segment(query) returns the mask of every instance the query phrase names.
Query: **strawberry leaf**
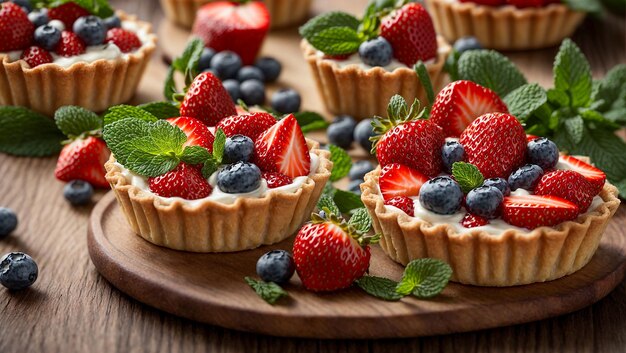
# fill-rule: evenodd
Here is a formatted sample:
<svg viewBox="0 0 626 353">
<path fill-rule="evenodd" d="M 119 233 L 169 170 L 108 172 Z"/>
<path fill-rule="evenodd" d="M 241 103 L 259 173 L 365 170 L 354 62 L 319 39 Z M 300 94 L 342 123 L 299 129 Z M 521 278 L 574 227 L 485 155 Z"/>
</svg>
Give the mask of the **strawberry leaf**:
<svg viewBox="0 0 626 353">
<path fill-rule="evenodd" d="M 331 213 L 337 216 L 341 215 L 341 212 L 335 203 L 332 196 L 328 195 L 324 195 L 322 196 L 321 196 L 317 204 L 317 208 L 320 210 L 328 209 Z"/>
<path fill-rule="evenodd" d="M 469 80 L 495 91 L 502 98 L 517 88 L 527 83 L 526 79 L 516 66 L 507 58 L 503 55 L 493 50 L 471 50 L 463 53 L 459 59 L 458 64 L 458 71 L 459 79 Z"/>
<path fill-rule="evenodd" d="M 573 41 L 569 39 L 565 39 L 562 43 L 559 51 L 555 59 L 554 68 L 554 85 L 556 90 L 563 92 L 569 97 L 571 107 L 586 107 L 591 103 L 592 85 L 592 80 L 591 71 L 589 63 L 583 54 Z"/>
<path fill-rule="evenodd" d="M 52 119 L 49 118 L 23 107 L 11 106 L 0 107 L 0 152 L 18 156 L 39 157 L 52 155 L 58 153 L 62 147 L 61 142 L 64 138 L 63 134 L 59 130 Z"/>
<path fill-rule="evenodd" d="M 460 186 L 464 193 L 467 193 L 473 189 L 482 185 L 484 178 L 482 174 L 476 166 L 472 164 L 463 162 L 455 162 L 452 167 L 452 174 Z"/>
<path fill-rule="evenodd" d="M 328 146 L 331 153 L 330 159 L 333 163 L 333 167 L 331 173 L 330 180 L 334 182 L 343 178 L 348 175 L 352 165 L 352 161 L 350 157 L 346 151 L 339 147 L 331 144 Z"/>
<path fill-rule="evenodd" d="M 351 54 L 357 51 L 362 41 L 355 29 L 348 27 L 332 27 L 323 30 L 312 35 L 308 40 L 312 46 L 326 54 L 333 55 Z"/>
<path fill-rule="evenodd" d="M 371 276 L 364 276 L 359 279 L 355 281 L 356 285 L 367 293 L 377 298 L 382 299 L 388 301 L 397 301 L 405 296 L 395 291 L 398 283 L 390 279 L 385 278 L 381 277 Z"/>
<path fill-rule="evenodd" d="M 70 138 L 76 138 L 85 133 L 99 134 L 103 126 L 103 119 L 96 114 L 84 108 L 76 106 L 65 106 L 60 108 L 55 112 L 54 119 L 57 126 L 64 134 Z"/>
<path fill-rule="evenodd" d="M 158 119 L 166 119 L 180 116 L 180 111 L 179 107 L 175 104 L 171 102 L 152 102 L 144 104 L 137 106 L 137 107 L 148 112 L 153 115 Z"/>
<path fill-rule="evenodd" d="M 447 285 L 452 274 L 452 268 L 446 263 L 437 259 L 426 258 L 411 261 L 406 267 L 402 278 L 396 288 L 396 292 L 403 295 L 411 294 L 419 298 L 430 298 L 439 294 Z"/>
<path fill-rule="evenodd" d="M 354 227 L 358 230 L 364 233 L 369 232 L 372 226 L 372 219 L 367 209 L 365 208 L 360 208 L 355 210 L 348 223 L 350 225 Z"/>
<path fill-rule="evenodd" d="M 280 298 L 288 296 L 288 293 L 278 285 L 272 282 L 265 282 L 253 279 L 254 278 L 246 277 L 244 279 L 249 286 L 264 300 L 268 303 L 274 305 Z"/>
</svg>

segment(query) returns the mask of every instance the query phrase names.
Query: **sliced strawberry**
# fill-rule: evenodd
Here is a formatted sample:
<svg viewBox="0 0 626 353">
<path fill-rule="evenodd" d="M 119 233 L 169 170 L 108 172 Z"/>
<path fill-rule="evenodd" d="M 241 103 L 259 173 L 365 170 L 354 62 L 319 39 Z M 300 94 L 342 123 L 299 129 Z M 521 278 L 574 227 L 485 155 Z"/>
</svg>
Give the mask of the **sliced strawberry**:
<svg viewBox="0 0 626 353">
<path fill-rule="evenodd" d="M 209 152 L 213 151 L 214 136 L 208 128 L 207 126 L 197 119 L 189 117 L 178 117 L 176 118 L 172 118 L 166 119 L 169 123 L 180 128 L 187 136 L 187 141 L 183 146 L 200 146 L 206 148 Z"/>
<path fill-rule="evenodd" d="M 63 31 L 62 34 L 61 39 L 57 45 L 56 52 L 58 55 L 66 57 L 75 56 L 82 54 L 86 51 L 86 46 L 84 42 L 75 33 L 67 31 Z"/>
<path fill-rule="evenodd" d="M 390 200 L 395 197 L 400 196 L 415 196 L 419 195 L 420 188 L 429 178 L 417 170 L 411 168 L 397 163 L 392 163 L 383 167 L 379 178 L 379 186 L 384 200 Z"/>
<path fill-rule="evenodd" d="M 462 226 L 466 228 L 472 228 L 482 226 L 489 224 L 489 220 L 472 214 L 471 213 L 467 213 L 464 217 L 461 222 Z"/>
<path fill-rule="evenodd" d="M 287 185 L 293 183 L 293 179 L 290 177 L 283 174 L 274 172 L 272 173 L 268 172 L 264 172 L 263 174 L 262 172 L 262 178 L 266 180 L 267 186 L 271 189 Z"/>
<path fill-rule="evenodd" d="M 537 195 L 551 195 L 560 197 L 576 204 L 579 208 L 581 212 L 586 212 L 593 200 L 594 194 L 592 193 L 594 186 L 581 174 L 572 170 L 554 170 L 543 175 L 536 186 L 534 193 Z"/>
<path fill-rule="evenodd" d="M 581 174 L 590 182 L 592 186 L 591 193 L 594 195 L 598 195 L 603 188 L 606 181 L 606 174 L 601 170 L 583 161 L 572 156 L 565 155 L 561 155 L 559 159 L 559 169 L 570 169 L 577 172 Z"/>
<path fill-rule="evenodd" d="M 412 199 L 406 196 L 397 196 L 385 201 L 385 205 L 393 206 L 401 210 L 410 216 L 414 216 L 414 203 Z"/>
<path fill-rule="evenodd" d="M 50 53 L 44 49 L 36 46 L 32 46 L 26 50 L 21 54 L 21 59 L 26 61 L 32 69 L 33 68 L 43 64 L 50 63 L 54 60 L 53 59 Z"/>
<path fill-rule="evenodd" d="M 255 153 L 254 160 L 256 165 L 264 172 L 279 172 L 293 178 L 308 175 L 310 171 L 310 157 L 308 148 L 303 134 L 293 114 L 290 114 L 262 133 L 255 141 Z"/>
<path fill-rule="evenodd" d="M 63 148 L 58 159 L 55 170 L 55 177 L 62 181 L 68 182 L 72 180 L 83 180 L 95 187 L 104 188 L 110 187 L 105 177 L 106 172 L 104 166 L 109 157 L 110 153 L 104 141 L 95 137 L 89 137 L 85 139 L 78 139 L 67 145 Z"/>
<path fill-rule="evenodd" d="M 276 124 L 277 120 L 271 114 L 263 112 L 258 112 L 250 113 L 246 112 L 245 114 L 229 116 L 221 120 L 216 127 L 216 129 L 222 129 L 226 136 L 230 137 L 238 134 L 248 136 L 254 141 L 263 132 Z"/>
<path fill-rule="evenodd" d="M 88 11 L 77 4 L 73 2 L 67 2 L 58 6 L 48 9 L 48 18 L 51 20 L 60 20 L 65 26 L 66 30 L 72 30 L 73 24 L 78 18 L 90 15 Z"/>
<path fill-rule="evenodd" d="M 138 36 L 134 33 L 130 31 L 125 30 L 121 28 L 112 28 L 107 31 L 105 42 L 108 43 L 114 43 L 123 53 L 127 53 L 135 50 L 140 48 L 142 45 L 141 41 Z"/>
<path fill-rule="evenodd" d="M 181 116 L 192 117 L 198 119 L 208 126 L 214 126 L 222 119 L 229 116 L 237 114 L 234 103 L 218 78 L 209 72 L 204 72 L 195 77 L 187 92 L 181 105 L 180 112 Z"/>
<path fill-rule="evenodd" d="M 508 113 L 507 107 L 497 94 L 491 90 L 487 88 L 470 81 L 460 80 L 448 84 L 437 96 L 433 104 L 430 120 L 442 127 L 446 137 L 459 137 L 468 125 L 477 118 L 482 115 L 495 112 Z"/>
<path fill-rule="evenodd" d="M 563 222 L 576 218 L 579 213 L 579 208 L 573 203 L 564 199 L 554 196 L 527 195 L 525 196 L 513 196 L 505 197 L 503 202 L 502 219 L 512 225 L 525 228 L 532 229 L 542 226 L 553 226 Z"/>
<path fill-rule="evenodd" d="M 33 40 L 34 26 L 29 20 L 27 14 L 23 11 L 21 7 L 11 2 L 6 2 L 4 3 L 0 3 L 0 52 L 5 52 L 23 49 L 29 46 Z"/>
<path fill-rule="evenodd" d="M 189 200 L 193 200 L 208 197 L 212 191 L 212 187 L 202 175 L 201 171 L 190 165 L 181 162 L 176 168 L 160 176 L 148 178 L 149 186 L 150 190 L 156 194 L 163 197 L 178 197 Z"/>
</svg>

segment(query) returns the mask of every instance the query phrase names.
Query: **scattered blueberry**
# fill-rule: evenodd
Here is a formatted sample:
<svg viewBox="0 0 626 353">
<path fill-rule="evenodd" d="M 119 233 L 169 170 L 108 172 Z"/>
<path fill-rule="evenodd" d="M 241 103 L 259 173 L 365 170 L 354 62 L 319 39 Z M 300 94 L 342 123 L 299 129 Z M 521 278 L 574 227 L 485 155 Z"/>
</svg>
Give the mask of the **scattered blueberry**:
<svg viewBox="0 0 626 353">
<path fill-rule="evenodd" d="M 49 51 L 53 51 L 58 44 L 61 38 L 61 30 L 55 27 L 50 24 L 44 25 L 37 28 L 34 33 L 34 39 L 37 44 L 43 48 Z"/>
<path fill-rule="evenodd" d="M 533 190 L 544 173 L 542 168 L 537 165 L 532 164 L 528 164 L 521 167 L 511 174 L 508 179 L 508 183 L 512 192 L 520 188 L 530 191 Z"/>
<path fill-rule="evenodd" d="M 353 136 L 355 141 L 365 150 L 369 153 L 372 148 L 372 141 L 369 140 L 369 138 L 375 135 L 373 129 L 371 125 L 372 119 L 364 119 L 357 124 L 355 128 Z"/>
<path fill-rule="evenodd" d="M 91 15 L 78 18 L 73 25 L 73 31 L 84 41 L 86 45 L 90 46 L 102 44 L 106 38 L 107 29 L 102 19 L 96 16 Z"/>
<path fill-rule="evenodd" d="M 254 65 L 260 69 L 263 73 L 265 78 L 265 82 L 272 82 L 276 81 L 280 74 L 282 69 L 280 62 L 273 58 L 269 57 L 262 57 L 257 59 Z"/>
<path fill-rule="evenodd" d="M 481 186 L 472 190 L 467 194 L 466 201 L 466 205 L 470 213 L 488 219 L 493 219 L 497 217 L 500 210 L 500 206 L 503 200 L 503 194 L 496 186 Z"/>
<path fill-rule="evenodd" d="M 452 166 L 455 162 L 459 162 L 463 160 L 465 156 L 464 148 L 459 142 L 455 140 L 446 141 L 442 148 L 442 158 L 445 169 L 448 173 L 452 173 Z"/>
<path fill-rule="evenodd" d="M 121 20 L 117 15 L 113 15 L 113 16 L 108 17 L 103 20 L 104 24 L 107 29 L 116 28 L 120 28 L 121 26 Z"/>
<path fill-rule="evenodd" d="M 484 186 L 492 186 L 498 188 L 503 195 L 504 196 L 509 196 L 511 191 L 507 181 L 505 179 L 501 178 L 491 178 L 484 180 L 483 185 Z"/>
<path fill-rule="evenodd" d="M 207 47 L 205 47 L 202 52 L 199 59 L 198 64 L 198 70 L 202 72 L 210 68 L 211 68 L 211 61 L 213 57 L 216 53 L 214 49 Z"/>
<path fill-rule="evenodd" d="M 351 117 L 346 115 L 342 115 L 335 118 L 335 120 L 329 125 L 327 129 L 327 133 L 328 139 L 330 143 L 338 146 L 344 149 L 348 149 L 351 145 L 353 141 L 354 137 L 354 132 L 356 125 L 356 121 Z"/>
<path fill-rule="evenodd" d="M 49 25 L 56 28 L 61 32 L 65 30 L 65 26 L 63 22 L 55 19 L 56 20 L 51 20 L 48 22 L 48 26 Z"/>
<path fill-rule="evenodd" d="M 554 168 L 558 162 L 559 158 L 559 150 L 555 143 L 544 137 L 540 137 L 529 142 L 527 146 L 528 163 L 539 165 L 543 170 Z"/>
<path fill-rule="evenodd" d="M 281 89 L 273 94 L 271 100 L 271 108 L 280 113 L 285 114 L 297 112 L 300 110 L 301 102 L 301 98 L 300 94 L 296 91 L 292 89 Z"/>
<path fill-rule="evenodd" d="M 1 239 L 7 236 L 16 229 L 18 222 L 17 216 L 14 211 L 8 208 L 0 207 L 0 239 Z"/>
<path fill-rule="evenodd" d="M 248 80 L 254 79 L 259 81 L 264 82 L 265 80 L 263 73 L 258 67 L 252 66 L 244 66 L 238 71 L 237 76 L 237 80 L 241 82 Z"/>
<path fill-rule="evenodd" d="M 368 160 L 359 160 L 352 164 L 348 175 L 351 181 L 352 180 L 364 179 L 365 175 L 371 171 L 375 168 L 373 164 Z"/>
<path fill-rule="evenodd" d="M 255 80 L 248 80 L 241 83 L 240 87 L 241 97 L 244 102 L 249 106 L 256 105 L 260 105 L 264 103 L 266 98 L 265 93 L 265 89 L 264 85 L 261 81 Z"/>
<path fill-rule="evenodd" d="M 29 12 L 28 17 L 31 23 L 33 23 L 34 27 L 36 28 L 43 25 L 47 24 L 49 20 L 48 15 L 47 9 L 45 8 L 44 8 L 37 11 Z"/>
<path fill-rule="evenodd" d="M 453 46 L 456 51 L 460 53 L 471 50 L 476 50 L 483 49 L 483 48 L 478 39 L 472 36 L 467 36 L 459 39 L 455 42 Z"/>
<path fill-rule="evenodd" d="M 230 96 L 233 101 L 233 102 L 237 102 L 241 97 L 240 84 L 237 80 L 231 79 L 227 79 L 229 80 L 224 80 L 222 83 L 224 87 Z"/>
<path fill-rule="evenodd" d="M 242 135 L 236 135 L 227 138 L 225 142 L 223 157 L 225 163 L 231 164 L 240 161 L 247 162 L 252 156 L 254 149 L 254 142 L 249 137 Z"/>
<path fill-rule="evenodd" d="M 0 261 L 0 284 L 1 284 L 10 290 L 20 290 L 29 287 L 34 284 L 38 276 L 38 267 L 34 260 L 29 256 L 20 252 L 14 252 L 4 255 Z"/>
<path fill-rule="evenodd" d="M 263 281 L 268 282 L 273 282 L 279 284 L 283 284 L 289 281 L 295 271 L 295 264 L 292 255 L 288 251 L 282 250 L 273 250 L 259 257 L 256 266 L 256 272 Z"/>
<path fill-rule="evenodd" d="M 261 183 L 261 171 L 257 166 L 251 163 L 240 161 L 225 167 L 218 172 L 217 179 L 217 184 L 220 190 L 226 193 L 246 193 L 258 189 Z"/>
<path fill-rule="evenodd" d="M 348 191 L 349 191 L 358 195 L 361 195 L 362 192 L 360 186 L 364 181 L 365 180 L 359 179 L 355 179 L 357 180 L 352 180 L 348 185 Z"/>
<path fill-rule="evenodd" d="M 425 182 L 420 189 L 419 200 L 422 206 L 428 210 L 438 214 L 452 214 L 456 212 L 460 209 L 463 197 L 463 193 L 458 183 L 451 178 L 446 176 L 439 176 Z"/>
<path fill-rule="evenodd" d="M 393 51 L 390 43 L 383 37 L 377 37 L 377 38 L 363 42 L 359 47 L 358 52 L 361 59 L 364 63 L 370 66 L 384 66 L 388 65 L 391 61 L 393 56 Z"/>
<path fill-rule="evenodd" d="M 215 70 L 219 78 L 223 80 L 228 79 L 235 78 L 238 72 L 242 66 L 242 62 L 240 57 L 235 53 L 231 51 L 223 51 L 215 54 L 211 59 L 210 64 L 211 68 Z"/>
<path fill-rule="evenodd" d="M 73 180 L 65 185 L 64 190 L 64 197 L 73 205 L 84 205 L 90 202 L 93 194 L 93 188 L 88 182 L 81 180 Z"/>
</svg>

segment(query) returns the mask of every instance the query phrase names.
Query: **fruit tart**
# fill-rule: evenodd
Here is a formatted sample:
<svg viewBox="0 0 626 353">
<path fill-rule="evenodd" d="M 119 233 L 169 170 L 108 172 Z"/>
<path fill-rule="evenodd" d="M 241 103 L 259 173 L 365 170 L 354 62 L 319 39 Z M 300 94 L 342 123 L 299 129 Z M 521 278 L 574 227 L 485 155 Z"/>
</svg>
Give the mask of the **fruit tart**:
<svg viewBox="0 0 626 353">
<path fill-rule="evenodd" d="M 500 50 L 525 50 L 549 47 L 559 44 L 563 39 L 572 35 L 580 23 L 584 20 L 586 13 L 582 11 L 572 9 L 565 4 L 558 0 L 426 0 L 426 4 L 433 17 L 436 29 L 449 41 L 453 42 L 462 37 L 473 36 L 477 38 L 483 47 Z"/>
<path fill-rule="evenodd" d="M 397 93 L 411 101 L 415 98 L 426 99 L 426 92 L 413 68 L 418 62 L 423 62 L 436 92 L 444 85 L 443 67 L 451 48 L 442 36 L 437 36 L 430 16 L 419 3 L 410 3 L 397 7 L 386 6 L 390 2 L 372 2 L 361 20 L 343 12 L 330 12 L 316 17 L 300 28 L 300 33 L 303 37 L 301 48 L 315 80 L 318 90 L 327 109 L 335 115 L 347 114 L 360 119 L 383 114 L 391 97 Z"/>
<path fill-rule="evenodd" d="M 587 264 L 595 253 L 607 224 L 618 208 L 617 188 L 606 182 L 606 175 L 583 159 L 560 154 L 556 145 L 546 138 L 527 136 L 518 120 L 505 112 L 486 113 L 464 122 L 453 108 L 464 99 L 436 99 L 430 119 L 422 119 L 417 106 L 409 108 L 400 96 L 392 98 L 388 119 L 375 118 L 376 131 L 379 135 L 374 147 L 381 166 L 366 176 L 362 188 L 362 199 L 372 217 L 376 232 L 382 233 L 381 246 L 389 257 L 404 265 L 417 258 L 434 257 L 448 262 L 454 271 L 452 280 L 466 284 L 485 286 L 511 286 L 553 280 L 575 272 Z"/>
<path fill-rule="evenodd" d="M 0 59 L 2 66 L 0 73 L 0 105 L 21 105 L 51 116 L 58 107 L 69 105 L 78 105 L 93 111 L 103 111 L 110 106 L 128 101 L 132 98 L 156 45 L 156 37 L 152 34 L 150 25 L 122 12 L 115 13 L 105 1 L 93 2 L 92 7 L 87 8 L 89 2 L 77 3 L 65 0 L 54 2 L 51 7 L 33 8 L 9 1 L 0 4 Z"/>
</svg>

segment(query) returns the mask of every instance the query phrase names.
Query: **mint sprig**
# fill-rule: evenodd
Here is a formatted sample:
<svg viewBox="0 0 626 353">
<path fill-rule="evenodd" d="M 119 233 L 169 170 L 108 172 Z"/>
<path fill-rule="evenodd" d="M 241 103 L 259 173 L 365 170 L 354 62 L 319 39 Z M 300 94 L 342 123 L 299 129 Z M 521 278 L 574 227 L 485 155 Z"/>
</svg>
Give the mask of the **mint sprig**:
<svg viewBox="0 0 626 353">
<path fill-rule="evenodd" d="M 250 277 L 245 277 L 244 279 L 247 284 L 264 300 L 268 303 L 272 305 L 276 303 L 280 298 L 286 297 L 289 295 L 285 290 L 275 283 L 271 282 L 265 282 L 254 279 Z"/>
<path fill-rule="evenodd" d="M 330 27 L 322 30 L 314 34 L 307 39 L 312 46 L 328 55 L 337 55 L 350 54 L 357 51 L 362 41 L 357 31 L 348 27 Z"/>
<path fill-rule="evenodd" d="M 473 189 L 482 185 L 484 180 L 484 178 L 482 174 L 476 166 L 472 164 L 464 162 L 455 162 L 452 167 L 452 174 L 464 193 L 467 193 Z"/>
<path fill-rule="evenodd" d="M 73 139 L 88 136 L 100 136 L 103 125 L 103 119 L 96 114 L 84 108 L 76 106 L 65 106 L 60 108 L 55 112 L 54 119 L 57 126 L 68 138 Z"/>
<path fill-rule="evenodd" d="M 372 276 L 364 276 L 355 281 L 356 285 L 367 293 L 375 297 L 388 301 L 396 301 L 401 299 L 405 296 L 395 291 L 398 283 L 390 279 L 382 277 Z"/>
<path fill-rule="evenodd" d="M 337 189 L 335 192 L 333 199 L 342 213 L 347 213 L 355 209 L 365 207 L 359 195 L 348 191 Z"/>
<path fill-rule="evenodd" d="M 330 179 L 332 182 L 337 181 L 343 178 L 348 175 L 350 170 L 352 166 L 352 159 L 345 150 L 335 145 L 331 144 L 328 147 L 331 154 L 330 159 L 333 164 Z"/>
<path fill-rule="evenodd" d="M 556 90 L 566 94 L 572 107 L 586 107 L 590 104 L 592 89 L 592 78 L 590 65 L 578 47 L 569 38 L 564 40 L 555 59 L 554 66 L 554 85 Z"/>
<path fill-rule="evenodd" d="M 204 44 L 202 40 L 198 38 L 193 38 L 187 45 L 181 56 L 175 59 L 170 66 L 167 72 L 163 95 L 167 101 L 179 101 L 183 96 L 176 86 L 175 75 L 177 71 L 183 74 L 186 86 L 189 86 L 195 77 L 199 74 L 198 67 L 198 63 L 201 55 L 204 48 Z"/>
<path fill-rule="evenodd" d="M 204 165 L 202 169 L 202 173 L 205 178 L 209 177 L 218 170 L 220 164 L 222 163 L 225 144 L 226 140 L 226 136 L 223 130 L 221 128 L 216 131 L 213 146 L 213 150 L 212 154 L 206 154 L 208 155 L 204 162 Z"/>
<path fill-rule="evenodd" d="M 4 106 L 0 108 L 0 152 L 18 156 L 37 157 L 48 156 L 58 153 L 62 147 L 61 143 L 64 139 L 64 136 L 55 124 L 53 120 L 47 117 L 23 107 L 11 106 Z"/>
<path fill-rule="evenodd" d="M 104 125 L 106 126 L 117 121 L 129 118 L 141 120 L 149 122 L 155 122 L 158 120 L 156 116 L 153 115 L 149 112 L 139 107 L 127 105 L 118 105 L 109 108 L 104 116 Z"/>
</svg>

